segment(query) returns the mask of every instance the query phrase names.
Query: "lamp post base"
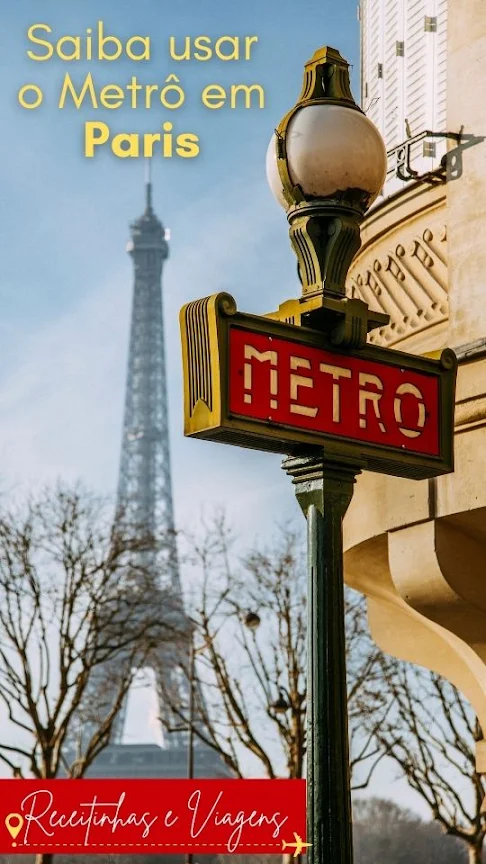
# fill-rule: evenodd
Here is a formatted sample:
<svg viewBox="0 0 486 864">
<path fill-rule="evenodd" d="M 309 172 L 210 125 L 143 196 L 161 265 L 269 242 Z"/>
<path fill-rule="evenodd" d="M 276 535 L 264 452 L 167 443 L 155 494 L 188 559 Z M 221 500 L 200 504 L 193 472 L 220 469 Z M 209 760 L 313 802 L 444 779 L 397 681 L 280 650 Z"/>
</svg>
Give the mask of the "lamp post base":
<svg viewBox="0 0 486 864">
<path fill-rule="evenodd" d="M 347 707 L 343 564 L 342 520 L 351 500 L 356 476 L 361 470 L 358 463 L 334 462 L 323 454 L 285 459 L 282 467 L 292 477 L 298 502 L 306 517 L 308 532 L 308 666 L 307 689 L 307 840 L 312 844 L 307 853 L 307 864 L 352 864 L 353 860 Z"/>
</svg>

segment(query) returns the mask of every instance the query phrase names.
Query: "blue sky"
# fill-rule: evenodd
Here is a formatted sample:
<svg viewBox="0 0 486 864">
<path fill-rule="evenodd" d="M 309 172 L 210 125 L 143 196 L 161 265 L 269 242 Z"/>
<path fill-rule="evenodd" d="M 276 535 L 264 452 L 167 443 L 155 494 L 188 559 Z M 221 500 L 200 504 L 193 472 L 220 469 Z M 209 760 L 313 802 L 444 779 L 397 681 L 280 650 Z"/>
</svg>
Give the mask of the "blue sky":
<svg viewBox="0 0 486 864">
<path fill-rule="evenodd" d="M 3 24 L 1 95 L 5 133 L 1 140 L 3 237 L 8 236 L 2 259 L 1 281 L 3 306 L 0 327 L 3 361 L 0 371 L 0 455 L 6 488 L 52 476 L 80 477 L 104 491 L 115 489 L 118 466 L 131 289 L 131 262 L 124 250 L 130 221 L 143 210 L 143 160 L 116 158 L 107 148 L 89 160 L 82 155 L 83 127 L 86 120 L 104 120 L 114 131 L 160 131 L 161 123 L 170 119 L 176 131 L 193 131 L 201 138 L 201 155 L 193 159 L 153 157 L 154 204 L 159 216 L 171 231 L 171 257 L 163 273 L 175 503 L 179 523 L 193 520 L 202 503 L 213 499 L 227 504 L 247 531 L 262 530 L 262 520 L 255 517 L 255 485 L 265 513 L 281 488 L 292 510 L 293 500 L 276 458 L 182 439 L 178 310 L 186 300 L 224 289 L 234 294 L 241 309 L 263 313 L 299 291 L 284 215 L 271 196 L 265 180 L 264 157 L 271 131 L 299 93 L 304 62 L 321 43 L 338 46 L 357 71 L 359 42 L 355 1 L 327 4 L 313 0 L 235 4 L 213 0 L 165 4 L 161 0 L 74 2 L 20 0 L 2 9 Z M 97 84 L 126 83 L 134 73 L 142 82 L 163 83 L 169 74 L 177 74 L 187 96 L 184 106 L 176 111 L 121 108 L 115 111 L 55 107 L 66 71 L 78 85 L 89 71 Z M 124 39 L 134 34 L 151 36 L 152 61 L 66 62 L 58 58 L 36 63 L 26 56 L 27 49 L 42 50 L 28 43 L 27 28 L 36 22 L 50 25 L 52 42 L 66 34 L 83 36 L 102 19 L 107 32 Z M 168 38 L 201 35 L 258 35 L 251 62 L 175 62 L 168 55 Z M 266 108 L 210 110 L 201 105 L 199 95 L 206 83 L 259 83 L 266 89 Z M 41 108 L 28 111 L 18 106 L 17 91 L 26 83 L 38 83 L 45 95 Z"/>
<path fill-rule="evenodd" d="M 82 156 L 83 125 L 86 120 L 104 120 L 116 131 L 160 131 L 161 123 L 171 119 L 175 132 L 195 132 L 201 139 L 201 153 L 196 159 L 153 158 L 154 203 L 157 214 L 171 231 L 170 257 L 163 275 L 175 511 L 179 527 L 192 528 L 203 510 L 222 504 L 245 543 L 264 538 L 276 523 L 290 518 L 301 519 L 278 457 L 183 438 L 178 311 L 185 301 L 226 289 L 236 297 L 240 309 L 261 314 L 299 292 L 294 255 L 290 250 L 285 216 L 272 197 L 265 180 L 265 152 L 273 128 L 299 94 L 304 63 L 322 43 L 337 47 L 353 66 L 353 90 L 358 98 L 359 35 L 356 0 L 270 0 L 230 3 L 225 0 L 186 0 L 178 3 L 161 0 L 71 0 L 18 0 L 2 6 L 0 99 L 2 106 L 0 213 L 2 238 L 0 341 L 0 490 L 23 490 L 43 480 L 80 478 L 103 493 L 114 494 L 118 471 L 132 281 L 131 261 L 125 252 L 129 223 L 143 211 L 143 159 L 118 159 L 106 149 L 90 160 Z M 134 34 L 151 36 L 153 57 L 150 63 L 33 61 L 26 56 L 28 27 L 37 22 L 51 25 L 53 41 L 65 35 L 83 35 L 103 19 L 105 32 L 126 38 Z M 55 108 L 65 72 L 79 84 L 89 71 L 97 84 L 125 84 L 134 73 L 142 82 L 163 83 L 169 74 L 177 74 L 186 93 L 186 103 L 177 111 L 121 108 L 115 111 Z M 258 35 L 252 62 L 175 62 L 168 57 L 168 38 L 200 35 Z M 200 105 L 199 94 L 206 84 L 262 84 L 266 94 L 265 108 L 212 111 Z M 28 112 L 17 105 L 17 92 L 23 84 L 35 82 L 46 94 L 41 108 Z M 151 700 L 141 693 L 130 708 L 131 741 Z M 388 775 L 387 792 L 396 793 Z"/>
</svg>

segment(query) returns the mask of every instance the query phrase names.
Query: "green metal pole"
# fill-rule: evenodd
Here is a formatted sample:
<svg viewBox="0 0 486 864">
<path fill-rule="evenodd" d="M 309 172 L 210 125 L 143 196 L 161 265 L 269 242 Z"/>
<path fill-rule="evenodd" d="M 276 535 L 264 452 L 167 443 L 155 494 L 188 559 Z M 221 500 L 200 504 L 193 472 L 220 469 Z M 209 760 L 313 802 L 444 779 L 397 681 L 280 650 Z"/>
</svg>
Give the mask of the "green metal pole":
<svg viewBox="0 0 486 864">
<path fill-rule="evenodd" d="M 283 465 L 296 487 L 296 497 L 307 519 L 308 533 L 308 668 L 307 691 L 307 841 L 312 844 L 307 853 L 307 864 L 352 864 L 353 860 L 347 707 L 342 521 L 352 496 L 355 478 L 361 469 L 355 464 L 334 463 L 321 456 L 288 458 Z"/>
</svg>

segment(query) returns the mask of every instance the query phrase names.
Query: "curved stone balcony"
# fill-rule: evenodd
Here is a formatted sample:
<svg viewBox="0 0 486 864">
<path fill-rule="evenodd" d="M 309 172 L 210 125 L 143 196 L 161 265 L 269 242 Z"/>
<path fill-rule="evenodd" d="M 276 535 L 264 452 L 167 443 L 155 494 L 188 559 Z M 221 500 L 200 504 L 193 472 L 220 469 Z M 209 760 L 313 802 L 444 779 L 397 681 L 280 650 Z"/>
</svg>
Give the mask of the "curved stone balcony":
<svg viewBox="0 0 486 864">
<path fill-rule="evenodd" d="M 367 595 L 370 630 L 376 642 L 388 653 L 432 669 L 452 681 L 470 701 L 486 731 L 486 339 L 473 340 L 469 345 L 467 337 L 459 355 L 456 401 L 454 473 L 428 481 L 415 481 L 367 472 L 358 477 L 355 494 L 344 521 L 345 577 L 348 584 Z M 390 324 L 369 335 L 370 342 L 421 355 L 438 351 L 450 343 L 448 281 L 447 240 L 447 185 L 426 186 L 415 183 L 371 210 L 362 228 L 362 246 L 350 269 L 347 292 L 365 300 L 371 308 L 390 314 Z M 477 770 L 486 774 L 486 740 L 477 745 Z M 452 312 L 461 321 L 461 301 L 456 297 Z M 471 246 L 480 241 L 471 222 Z M 466 294 L 463 277 L 458 283 Z"/>
</svg>

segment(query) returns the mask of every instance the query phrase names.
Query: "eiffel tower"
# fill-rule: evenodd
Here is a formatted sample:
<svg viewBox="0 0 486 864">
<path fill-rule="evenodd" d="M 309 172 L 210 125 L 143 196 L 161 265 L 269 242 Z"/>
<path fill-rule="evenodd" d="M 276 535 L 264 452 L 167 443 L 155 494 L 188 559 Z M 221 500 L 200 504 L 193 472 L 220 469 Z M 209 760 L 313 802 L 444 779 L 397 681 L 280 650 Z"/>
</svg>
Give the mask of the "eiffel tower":
<svg viewBox="0 0 486 864">
<path fill-rule="evenodd" d="M 134 281 L 130 340 L 117 505 L 118 518 L 164 540 L 144 563 L 155 574 L 153 604 L 159 604 L 162 618 L 164 612 L 164 596 L 170 593 L 172 604 L 184 616 L 174 522 L 170 460 L 162 291 L 161 285 L 163 266 L 169 255 L 168 234 L 154 212 L 152 204 L 152 182 L 148 174 L 145 186 L 145 212 L 131 226 L 131 237 L 127 249 L 134 263 Z M 227 771 L 216 752 L 199 741 L 196 735 L 191 745 L 189 733 L 170 714 L 162 696 L 163 691 L 171 691 L 181 706 L 189 706 L 189 685 L 186 677 L 180 674 L 180 645 L 177 653 L 165 644 L 151 663 L 157 688 L 159 715 L 171 726 L 179 726 L 179 731 L 164 733 L 164 748 L 155 744 L 125 744 L 123 738 L 126 717 L 127 699 L 114 724 L 110 744 L 99 755 L 86 774 L 90 777 L 187 777 L 190 745 L 195 776 L 217 777 L 227 775 Z M 101 669 L 101 676 L 105 682 L 110 679 Z M 187 669 L 190 664 L 187 656 L 183 664 Z"/>
</svg>

